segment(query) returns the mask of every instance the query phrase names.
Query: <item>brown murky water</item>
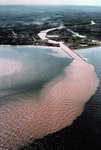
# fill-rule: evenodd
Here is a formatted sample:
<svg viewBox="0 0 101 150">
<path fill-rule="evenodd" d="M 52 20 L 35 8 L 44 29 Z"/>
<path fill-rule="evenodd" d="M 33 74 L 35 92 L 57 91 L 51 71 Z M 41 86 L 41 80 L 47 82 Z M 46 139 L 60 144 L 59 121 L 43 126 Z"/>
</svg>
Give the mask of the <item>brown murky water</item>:
<svg viewBox="0 0 101 150">
<path fill-rule="evenodd" d="M 1 141 L 0 147 L 2 150 L 11 149 L 13 150 L 27 143 L 30 139 L 31 138 L 35 139 L 40 138 L 50 133 L 56 132 L 57 131 L 67 126 L 71 125 L 74 120 L 82 113 L 85 104 L 96 91 L 98 86 L 99 82 L 94 71 L 94 67 L 91 65 L 83 61 L 78 61 L 74 60 L 70 65 L 70 66 L 65 69 L 65 76 L 57 81 L 55 79 L 48 83 L 41 92 L 40 97 L 37 98 L 37 99 L 33 97 L 33 98 L 26 101 L 23 99 L 17 102 L 13 102 L 3 105 L 0 109 L 0 143 Z"/>
</svg>

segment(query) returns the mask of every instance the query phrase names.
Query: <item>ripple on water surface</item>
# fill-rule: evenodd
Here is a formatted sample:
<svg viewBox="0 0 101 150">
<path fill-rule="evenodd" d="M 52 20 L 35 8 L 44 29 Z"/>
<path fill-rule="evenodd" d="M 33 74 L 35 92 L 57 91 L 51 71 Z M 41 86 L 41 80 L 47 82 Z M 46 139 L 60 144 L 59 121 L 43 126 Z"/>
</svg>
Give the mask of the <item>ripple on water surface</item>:
<svg viewBox="0 0 101 150">
<path fill-rule="evenodd" d="M 54 78 L 51 82 L 47 83 L 41 91 L 40 96 L 35 98 L 35 97 L 25 100 L 24 97 L 19 101 L 9 103 L 2 106 L 1 105 L 0 112 L 0 139 L 1 143 L 0 148 L 4 150 L 7 149 L 12 149 L 12 150 L 27 143 L 31 137 L 32 138 L 35 139 L 40 138 L 50 133 L 52 133 L 72 124 L 72 123 L 82 112 L 86 101 L 89 100 L 92 95 L 96 92 L 99 82 L 94 71 L 94 67 L 91 65 L 83 61 L 76 61 L 76 60 L 71 63 L 70 63 L 69 67 L 65 68 L 65 75 L 59 79 L 56 83 Z"/>
</svg>

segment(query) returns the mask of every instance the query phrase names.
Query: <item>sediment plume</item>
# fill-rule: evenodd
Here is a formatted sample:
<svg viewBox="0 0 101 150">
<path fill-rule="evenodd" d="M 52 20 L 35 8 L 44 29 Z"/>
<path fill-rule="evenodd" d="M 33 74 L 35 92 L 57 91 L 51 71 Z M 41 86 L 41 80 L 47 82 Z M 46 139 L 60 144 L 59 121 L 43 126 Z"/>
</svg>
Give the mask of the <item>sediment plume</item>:
<svg viewBox="0 0 101 150">
<path fill-rule="evenodd" d="M 45 85 L 39 97 L 26 100 L 22 99 L 17 102 L 12 102 L 4 105 L 0 107 L 0 148 L 3 150 L 13 150 L 27 143 L 31 138 L 36 139 L 41 138 L 46 135 L 58 131 L 67 126 L 70 126 L 77 117 L 80 116 L 84 108 L 85 103 L 89 100 L 92 95 L 94 95 L 97 89 L 99 82 L 99 81 L 94 71 L 94 67 L 84 61 L 78 61 L 74 60 L 70 65 L 70 66 L 65 69 L 65 76 L 61 78 L 62 79 L 55 83 L 55 79 Z"/>
</svg>

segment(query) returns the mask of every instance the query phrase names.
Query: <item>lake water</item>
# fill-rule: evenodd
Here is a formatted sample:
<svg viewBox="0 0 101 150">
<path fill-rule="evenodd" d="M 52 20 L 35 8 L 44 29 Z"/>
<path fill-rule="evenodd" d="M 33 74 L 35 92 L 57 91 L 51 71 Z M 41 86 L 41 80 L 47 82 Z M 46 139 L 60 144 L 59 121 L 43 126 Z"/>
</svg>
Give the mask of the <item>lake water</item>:
<svg viewBox="0 0 101 150">
<path fill-rule="evenodd" d="M 36 148 L 42 149 L 67 149 L 65 148 L 71 149 L 86 150 L 92 148 L 101 150 L 101 110 L 101 72 L 100 68 L 101 56 L 101 47 L 93 48 L 83 50 L 75 51 L 80 55 L 86 59 L 88 63 L 79 61 L 73 60 L 59 48 L 40 47 L 26 46 L 5 46 L 1 45 L 0 48 L 0 137 L 1 143 L 0 147 L 2 150 L 11 149 L 16 149 L 23 145 L 28 143 L 30 139 L 37 141 L 32 145 Z M 30 149 L 30 146 L 26 146 L 26 149 Z M 43 138 L 41 137 L 46 136 Z"/>
</svg>

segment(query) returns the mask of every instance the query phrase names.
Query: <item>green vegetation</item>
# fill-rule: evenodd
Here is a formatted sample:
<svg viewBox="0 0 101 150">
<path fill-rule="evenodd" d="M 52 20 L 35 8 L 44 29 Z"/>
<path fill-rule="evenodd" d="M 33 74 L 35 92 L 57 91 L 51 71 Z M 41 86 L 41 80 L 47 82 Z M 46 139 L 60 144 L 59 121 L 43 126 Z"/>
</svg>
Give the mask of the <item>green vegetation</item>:
<svg viewBox="0 0 101 150">
<path fill-rule="evenodd" d="M 57 41 L 63 40 L 61 41 L 63 41 L 69 46 L 73 49 L 77 49 L 81 47 L 100 45 L 98 44 L 100 43 L 92 42 L 92 40 L 96 40 L 101 41 L 101 9 L 100 7 L 82 6 L 53 6 L 0 6 L 0 44 L 22 45 L 45 45 L 45 43 L 36 35 L 42 30 L 48 29 L 50 28 L 57 27 L 62 25 L 66 28 L 62 28 L 59 32 L 59 30 L 47 34 L 56 34 L 60 37 L 55 38 L 51 38 Z M 68 29 L 70 29 L 74 32 L 76 32 L 87 37 L 85 40 L 75 37 L 70 32 L 66 33 Z M 91 21 L 94 21 L 96 24 L 91 25 Z M 16 35 L 12 34 L 14 32 Z"/>
</svg>

